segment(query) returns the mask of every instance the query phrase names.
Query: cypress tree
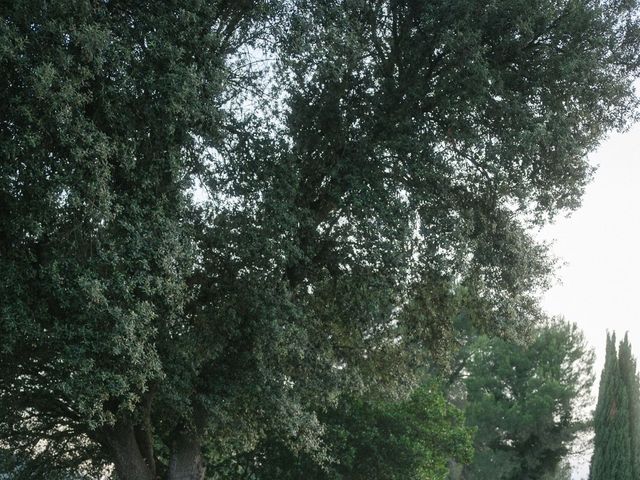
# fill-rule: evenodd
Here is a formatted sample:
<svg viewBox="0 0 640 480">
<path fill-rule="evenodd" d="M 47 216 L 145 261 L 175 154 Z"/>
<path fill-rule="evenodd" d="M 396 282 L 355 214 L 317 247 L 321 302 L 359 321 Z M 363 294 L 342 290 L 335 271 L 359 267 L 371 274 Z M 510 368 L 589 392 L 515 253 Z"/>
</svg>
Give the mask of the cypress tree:
<svg viewBox="0 0 640 480">
<path fill-rule="evenodd" d="M 636 363 L 632 356 L 628 335 L 621 341 L 617 353 L 615 334 L 607 335 L 606 359 L 601 378 L 598 401 L 594 419 L 595 438 L 594 443 L 594 451 L 591 464 L 590 480 L 627 480 L 639 478 L 640 470 L 640 455 L 638 454 L 640 447 L 638 415 L 640 396 L 640 388 L 636 372 Z"/>
<path fill-rule="evenodd" d="M 618 354 L 618 361 L 621 379 L 625 386 L 629 397 L 629 420 L 628 424 L 631 452 L 632 478 L 636 479 L 640 477 L 640 411 L 640 385 L 638 379 L 637 372 L 636 361 L 631 352 L 631 347 L 627 333 L 624 338 L 620 343 Z"/>
</svg>

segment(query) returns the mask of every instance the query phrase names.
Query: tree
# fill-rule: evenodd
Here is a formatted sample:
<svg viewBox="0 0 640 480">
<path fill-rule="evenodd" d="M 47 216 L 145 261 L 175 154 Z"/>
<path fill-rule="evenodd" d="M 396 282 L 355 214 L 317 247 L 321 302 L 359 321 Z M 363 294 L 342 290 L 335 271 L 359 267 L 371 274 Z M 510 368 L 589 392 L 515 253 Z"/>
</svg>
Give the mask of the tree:
<svg viewBox="0 0 640 480">
<path fill-rule="evenodd" d="M 630 444 L 631 471 L 632 473 L 631 478 L 638 478 L 640 475 L 640 387 L 636 365 L 636 361 L 632 354 L 628 334 L 626 332 L 624 339 L 620 342 L 618 351 L 619 355 L 618 361 L 619 365 L 621 382 L 624 384 L 628 398 L 628 403 L 629 413 L 628 424 Z"/>
<path fill-rule="evenodd" d="M 447 478 L 448 462 L 452 458 L 462 463 L 470 462 L 472 454 L 472 429 L 465 426 L 462 412 L 446 401 L 439 382 L 430 380 L 403 401 L 376 400 L 357 398 L 343 399 L 338 406 L 320 415 L 326 430 L 322 455 L 301 452 L 291 448 L 292 442 L 280 433 L 272 432 L 251 451 L 240 455 L 219 467 L 216 471 L 221 479 L 250 478 L 257 480 L 285 479 L 348 480 L 362 480 L 374 478 L 395 479 L 435 480 Z"/>
<path fill-rule="evenodd" d="M 339 396 L 393 388 L 400 396 L 414 388 L 423 353 L 446 348 L 439 339 L 451 337 L 452 288 L 462 285 L 484 308 L 477 327 L 495 334 L 525 330 L 536 316 L 535 294 L 550 270 L 544 247 L 533 240 L 529 229 L 577 205 L 591 171 L 585 156 L 610 129 L 624 126 L 637 104 L 631 83 L 639 67 L 637 11 L 635 1 L 413 1 L 197 0 L 166 2 L 116 0 L 1 1 L 0 50 L 0 334 L 0 442 L 52 471 L 113 464 L 120 480 L 203 479 L 208 460 L 250 448 L 268 429 L 288 429 L 302 448 L 313 449 L 322 433 L 316 405 L 334 405 Z"/>
<path fill-rule="evenodd" d="M 590 425 L 583 412 L 589 401 L 589 393 L 592 382 L 593 352 L 587 347 L 584 336 L 575 324 L 559 321 L 544 326 L 536 331 L 530 345 L 520 345 L 500 339 L 482 338 L 477 342 L 472 359 L 468 365 L 468 376 L 466 380 L 468 405 L 466 411 L 469 424 L 477 426 L 478 430 L 475 441 L 476 453 L 474 461 L 465 470 L 464 479 L 530 480 L 541 479 L 554 473 L 567 454 L 574 439 Z"/>
<path fill-rule="evenodd" d="M 635 360 L 632 356 L 628 335 L 620 343 L 617 355 L 615 334 L 608 333 L 605 364 L 601 377 L 598 402 L 594 416 L 594 449 L 590 469 L 590 480 L 611 479 L 628 479 L 635 478 L 640 458 L 637 451 L 640 440 L 638 433 L 638 404 L 640 393 Z"/>
<path fill-rule="evenodd" d="M 613 438 L 613 429 L 605 427 L 608 422 L 612 404 L 617 395 L 618 385 L 616 381 L 617 359 L 617 355 L 615 341 L 615 333 L 611 335 L 607 332 L 605 364 L 601 374 L 597 406 L 594 415 L 594 427 L 596 434 L 594 441 L 594 453 L 591 461 L 590 470 L 590 480 L 600 478 L 604 478 L 603 475 L 608 475 L 609 470 L 618 470 L 618 466 L 614 467 L 614 462 L 617 457 L 613 449 L 614 445 L 611 439 Z"/>
</svg>

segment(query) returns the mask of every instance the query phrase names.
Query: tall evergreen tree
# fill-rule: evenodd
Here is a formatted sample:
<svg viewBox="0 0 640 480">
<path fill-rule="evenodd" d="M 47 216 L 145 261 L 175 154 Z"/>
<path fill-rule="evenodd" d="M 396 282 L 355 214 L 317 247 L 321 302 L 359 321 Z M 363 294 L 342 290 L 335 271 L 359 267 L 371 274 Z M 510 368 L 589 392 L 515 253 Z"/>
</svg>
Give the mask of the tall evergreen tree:
<svg viewBox="0 0 640 480">
<path fill-rule="evenodd" d="M 615 342 L 615 333 L 611 335 L 607 332 L 605 362 L 600 378 L 597 406 L 594 415 L 594 429 L 596 433 L 594 440 L 594 450 L 591 462 L 589 479 L 594 480 L 599 478 L 603 478 L 603 472 L 605 461 L 605 455 L 604 448 L 609 442 L 604 440 L 608 432 L 605 427 L 605 405 L 610 404 L 609 395 L 609 385 L 613 377 L 611 372 L 616 361 Z"/>
<path fill-rule="evenodd" d="M 464 480 L 539 480 L 555 472 L 568 453 L 570 446 L 580 433 L 587 429 L 589 419 L 583 414 L 593 380 L 592 370 L 593 354 L 587 345 L 583 334 L 575 324 L 559 321 L 538 328 L 530 344 L 520 345 L 500 339 L 481 337 L 474 343 L 472 357 L 465 368 L 469 375 L 465 379 L 467 398 L 466 414 L 469 424 L 478 428 L 475 440 L 476 451 L 473 462 L 464 469 Z"/>
<path fill-rule="evenodd" d="M 618 354 L 618 361 L 621 380 L 625 385 L 629 399 L 629 428 L 632 477 L 634 480 L 640 478 L 640 411 L 640 385 L 638 379 L 636 361 L 632 354 L 628 333 L 624 336 L 624 340 L 620 342 Z"/>
<path fill-rule="evenodd" d="M 607 335 L 606 359 L 601 378 L 598 401 L 594 419 L 595 436 L 594 443 L 594 451 L 591 464 L 590 480 L 628 480 L 638 478 L 640 459 L 638 452 L 640 441 L 638 437 L 638 414 L 640 395 L 640 389 L 636 371 L 636 363 L 632 356 L 628 335 L 621 341 L 617 353 L 615 334 Z"/>
</svg>

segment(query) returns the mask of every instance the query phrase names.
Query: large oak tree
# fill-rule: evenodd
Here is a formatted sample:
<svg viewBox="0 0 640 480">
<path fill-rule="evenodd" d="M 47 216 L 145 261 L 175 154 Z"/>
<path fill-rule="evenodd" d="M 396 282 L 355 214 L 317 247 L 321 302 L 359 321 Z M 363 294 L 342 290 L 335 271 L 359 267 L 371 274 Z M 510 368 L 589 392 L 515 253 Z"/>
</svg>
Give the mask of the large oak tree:
<svg viewBox="0 0 640 480">
<path fill-rule="evenodd" d="M 639 67 L 637 9 L 634 0 L 439 0 L 426 2 L 403 0 L 186 0 L 182 1 L 96 0 L 4 0 L 0 4 L 0 440 L 2 447 L 32 457 L 20 472 L 41 479 L 44 471 L 112 464 L 122 480 L 204 479 L 207 462 L 254 444 L 265 430 L 282 429 L 303 448 L 314 449 L 322 440 L 315 410 L 335 402 L 341 393 L 361 394 L 371 389 L 410 389 L 421 353 L 446 353 L 459 285 L 483 306 L 475 320 L 479 327 L 503 334 L 525 327 L 536 316 L 534 293 L 549 271 L 544 249 L 532 239 L 529 229 L 578 204 L 590 171 L 585 157 L 610 129 L 623 126 L 637 103 L 631 82 Z"/>
</svg>

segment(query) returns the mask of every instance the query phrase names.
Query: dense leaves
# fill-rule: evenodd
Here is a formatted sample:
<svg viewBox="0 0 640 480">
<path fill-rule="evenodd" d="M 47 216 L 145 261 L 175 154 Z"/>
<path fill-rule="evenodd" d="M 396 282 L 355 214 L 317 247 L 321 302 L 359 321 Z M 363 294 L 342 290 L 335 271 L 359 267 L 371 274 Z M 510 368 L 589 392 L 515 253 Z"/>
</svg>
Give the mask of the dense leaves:
<svg viewBox="0 0 640 480">
<path fill-rule="evenodd" d="M 558 322 L 540 328 L 529 345 L 520 345 L 499 339 L 482 338 L 475 344 L 473 357 L 468 365 L 468 377 L 466 381 L 468 406 L 466 412 L 469 424 L 479 427 L 475 440 L 476 453 L 473 463 L 465 469 L 464 479 L 536 480 L 554 472 L 569 452 L 573 440 L 590 426 L 585 411 L 590 402 L 589 394 L 592 381 L 593 352 L 587 348 L 582 332 L 574 325 L 563 322 Z"/>
<path fill-rule="evenodd" d="M 585 156 L 611 128 L 623 126 L 637 103 L 631 84 L 639 65 L 636 1 L 410 1 L 198 0 L 160 2 L 117 0 L 4 1 L 0 2 L 0 279 L 0 439 L 14 451 L 33 453 L 43 465 L 64 470 L 85 463 L 114 463 L 121 479 L 203 478 L 206 466 L 203 451 L 213 449 L 222 457 L 253 447 L 269 429 L 287 430 L 302 450 L 318 449 L 323 429 L 315 413 L 343 396 L 393 388 L 401 397 L 415 385 L 415 367 L 429 357 L 449 351 L 458 289 L 465 290 L 465 303 L 481 306 L 472 321 L 485 331 L 509 334 L 525 330 L 536 317 L 535 292 L 550 271 L 544 248 L 531 238 L 530 229 L 561 211 L 576 207 L 590 172 Z"/>
<path fill-rule="evenodd" d="M 448 478 L 448 462 L 453 459 L 462 463 L 468 462 L 472 455 L 472 429 L 465 427 L 462 412 L 446 401 L 438 383 L 431 381 L 413 393 L 409 399 L 400 402 L 347 399 L 340 402 L 338 408 L 333 409 L 320 416 L 325 429 L 323 455 L 312 455 L 292 449 L 286 438 L 273 431 L 251 451 L 229 460 L 215 470 L 221 478 L 250 478 L 258 480 L 281 479 L 353 480 L 379 478 L 390 479 L 414 479 L 435 480 Z"/>
</svg>

